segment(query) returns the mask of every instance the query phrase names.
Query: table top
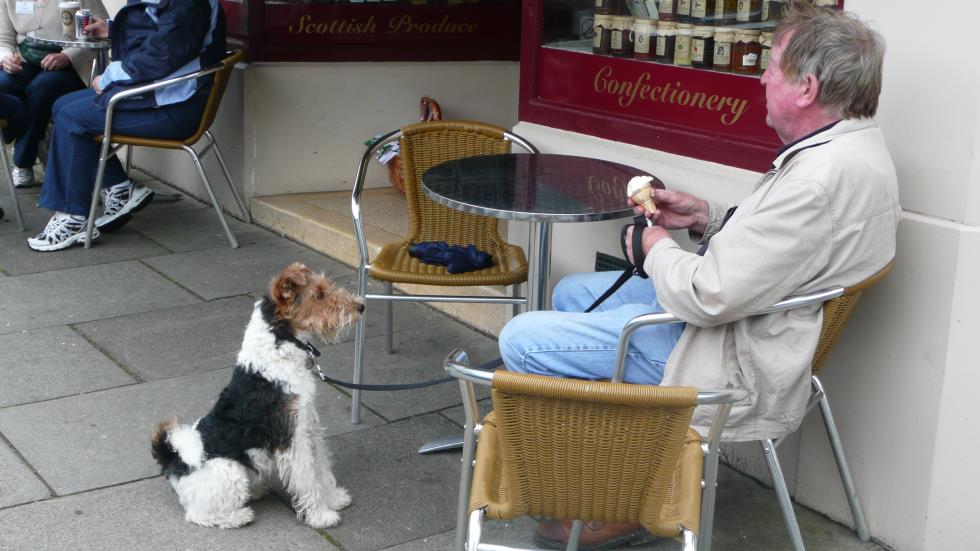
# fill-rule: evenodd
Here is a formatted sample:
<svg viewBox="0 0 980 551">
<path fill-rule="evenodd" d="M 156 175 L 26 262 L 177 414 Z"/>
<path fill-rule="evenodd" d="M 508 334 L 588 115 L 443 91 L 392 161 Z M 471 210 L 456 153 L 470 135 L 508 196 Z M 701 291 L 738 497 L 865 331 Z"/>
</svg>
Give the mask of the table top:
<svg viewBox="0 0 980 551">
<path fill-rule="evenodd" d="M 106 50 L 110 48 L 111 44 L 109 38 L 94 38 L 87 40 L 81 40 L 63 35 L 59 30 L 54 31 L 46 30 L 36 30 L 27 32 L 26 38 L 32 41 L 45 44 L 52 44 L 67 48 L 84 48 L 96 50 Z"/>
<path fill-rule="evenodd" d="M 585 157 L 551 154 L 504 154 L 463 158 L 442 163 L 427 170 L 422 177 L 422 190 L 436 202 L 457 210 L 505 219 L 541 222 L 581 222 L 629 217 L 634 213 L 627 203 L 626 186 L 631 177 L 650 174 L 623 164 Z M 653 186 L 663 189 L 663 183 L 654 177 Z"/>
</svg>

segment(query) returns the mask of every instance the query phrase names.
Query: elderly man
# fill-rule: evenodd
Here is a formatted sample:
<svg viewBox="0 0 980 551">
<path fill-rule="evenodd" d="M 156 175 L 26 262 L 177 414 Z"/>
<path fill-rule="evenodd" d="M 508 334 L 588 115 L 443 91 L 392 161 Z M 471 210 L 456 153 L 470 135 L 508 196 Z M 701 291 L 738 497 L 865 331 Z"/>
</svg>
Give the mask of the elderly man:
<svg viewBox="0 0 980 551">
<path fill-rule="evenodd" d="M 653 196 L 659 210 L 652 214 L 637 206 L 654 223 L 642 234 L 643 266 L 650 280 L 634 277 L 593 313 L 582 313 L 616 278 L 610 273 L 575 274 L 562 280 L 554 290 L 554 312 L 530 312 L 514 318 L 500 334 L 500 349 L 508 370 L 592 379 L 610 378 L 619 332 L 634 315 L 667 310 L 687 323 L 644 328 L 631 339 L 625 378 L 629 382 L 714 388 L 732 384 L 750 389 L 750 398 L 734 407 L 725 436 L 735 441 L 774 438 L 795 430 L 802 420 L 809 391 L 809 367 L 821 329 L 821 310 L 817 306 L 761 316 L 746 317 L 788 296 L 858 283 L 884 266 L 893 257 L 900 211 L 895 170 L 880 129 L 873 121 L 880 93 L 884 45 L 881 36 L 851 14 L 802 5 L 786 13 L 776 33 L 769 66 L 761 80 L 766 95 L 767 121 L 783 142 L 770 169 L 736 210 L 677 191 L 657 190 Z M 607 549 L 640 536 L 639 526 L 609 524 L 587 526 L 582 535 L 582 549 Z M 563 547 L 571 524 L 551 521 L 540 524 L 534 539 L 542 547 Z M 685 251 L 670 236 L 667 229 L 686 229 L 702 246 L 701 255 Z M 711 423 L 705 412 L 697 411 L 693 425 L 702 429 Z"/>
</svg>

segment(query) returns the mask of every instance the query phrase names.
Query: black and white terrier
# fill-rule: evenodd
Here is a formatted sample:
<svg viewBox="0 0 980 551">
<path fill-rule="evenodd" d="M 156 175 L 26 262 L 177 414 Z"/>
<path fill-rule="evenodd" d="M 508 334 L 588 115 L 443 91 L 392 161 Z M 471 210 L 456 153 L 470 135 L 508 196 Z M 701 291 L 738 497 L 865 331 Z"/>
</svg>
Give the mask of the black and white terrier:
<svg viewBox="0 0 980 551">
<path fill-rule="evenodd" d="M 247 503 L 264 495 L 277 476 L 289 497 L 300 521 L 318 529 L 336 525 L 340 519 L 338 512 L 352 501 L 346 489 L 339 487 L 332 472 L 330 456 L 322 436 L 314 401 L 318 382 L 310 370 L 313 364 L 305 342 L 314 335 L 335 343 L 339 332 L 354 321 L 365 306 L 359 299 L 303 265 L 295 262 L 271 280 L 267 295 L 257 302 L 248 325 L 232 378 L 209 413 L 192 426 L 178 425 L 174 419 L 157 424 L 151 438 L 152 452 L 186 511 L 186 521 L 201 525 L 229 528 L 242 526 L 254 520 L 254 512 Z"/>
</svg>

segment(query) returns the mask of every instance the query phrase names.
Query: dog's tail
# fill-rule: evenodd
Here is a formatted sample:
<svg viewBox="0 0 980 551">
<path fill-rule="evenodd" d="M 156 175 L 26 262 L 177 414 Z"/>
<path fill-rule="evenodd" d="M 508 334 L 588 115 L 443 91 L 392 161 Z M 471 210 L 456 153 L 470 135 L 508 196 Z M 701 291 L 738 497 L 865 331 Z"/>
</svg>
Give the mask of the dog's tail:
<svg viewBox="0 0 980 551">
<path fill-rule="evenodd" d="M 151 452 L 153 457 L 161 467 L 161 472 L 166 476 L 183 476 L 188 474 L 191 469 L 182 459 L 179 453 L 171 442 L 171 433 L 178 428 L 176 418 L 158 422 L 151 435 Z"/>
</svg>

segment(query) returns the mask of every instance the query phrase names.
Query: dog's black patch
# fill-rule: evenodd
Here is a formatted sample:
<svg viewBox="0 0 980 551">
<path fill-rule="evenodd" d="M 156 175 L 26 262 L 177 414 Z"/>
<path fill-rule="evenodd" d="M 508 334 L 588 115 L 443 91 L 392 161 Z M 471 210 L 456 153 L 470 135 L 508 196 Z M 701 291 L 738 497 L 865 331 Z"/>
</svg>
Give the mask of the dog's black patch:
<svg viewBox="0 0 980 551">
<path fill-rule="evenodd" d="M 178 453 L 173 447 L 169 441 L 169 434 L 164 431 L 160 431 L 157 437 L 153 437 L 151 448 L 153 457 L 161 467 L 162 474 L 166 476 L 186 476 L 190 471 L 189 466 L 181 460 Z"/>
<path fill-rule="evenodd" d="M 284 342 L 290 342 L 295 339 L 294 332 L 287 321 L 276 316 L 275 309 L 275 303 L 267 296 L 263 296 L 260 306 L 260 310 L 264 321 L 270 326 L 271 331 L 275 338 L 277 346 Z"/>
<path fill-rule="evenodd" d="M 245 452 L 254 447 L 273 451 L 288 448 L 294 429 L 294 411 L 290 405 L 295 396 L 284 391 L 279 384 L 272 382 L 239 366 L 234 371 L 231 382 L 222 392 L 212 410 L 198 422 L 197 428 L 203 440 L 206 458 L 223 457 L 238 461 L 250 467 L 251 463 Z"/>
</svg>

